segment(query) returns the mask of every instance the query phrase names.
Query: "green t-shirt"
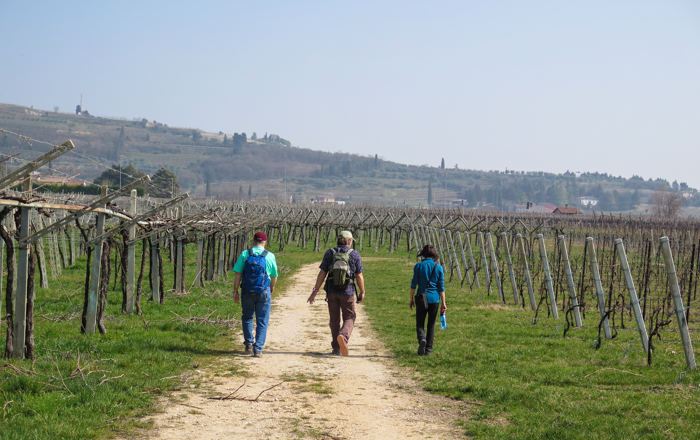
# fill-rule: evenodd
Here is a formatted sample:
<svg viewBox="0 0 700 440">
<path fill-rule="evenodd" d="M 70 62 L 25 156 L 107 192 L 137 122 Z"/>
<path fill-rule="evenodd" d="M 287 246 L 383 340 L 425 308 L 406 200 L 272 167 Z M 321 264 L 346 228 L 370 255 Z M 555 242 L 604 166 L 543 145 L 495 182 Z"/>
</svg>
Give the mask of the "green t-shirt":
<svg viewBox="0 0 700 440">
<path fill-rule="evenodd" d="M 269 277 L 278 277 L 277 265 L 275 256 L 272 252 L 268 252 L 265 258 L 266 262 L 266 272 Z M 246 259 L 249 257 L 249 251 L 245 250 L 240 255 L 232 270 L 239 273 L 243 273 Z M 252 249 L 254 255 L 258 255 L 262 254 L 265 249 L 261 246 L 254 246 Z"/>
</svg>

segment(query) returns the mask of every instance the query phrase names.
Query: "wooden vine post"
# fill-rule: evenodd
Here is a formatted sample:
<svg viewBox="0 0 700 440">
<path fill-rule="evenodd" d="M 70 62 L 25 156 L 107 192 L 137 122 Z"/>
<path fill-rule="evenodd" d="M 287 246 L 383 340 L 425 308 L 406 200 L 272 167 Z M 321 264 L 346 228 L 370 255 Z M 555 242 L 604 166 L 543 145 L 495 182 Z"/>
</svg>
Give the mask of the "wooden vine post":
<svg viewBox="0 0 700 440">
<path fill-rule="evenodd" d="M 126 274 L 127 278 L 126 295 L 126 314 L 134 314 L 135 273 L 135 250 L 136 245 L 135 241 L 136 235 L 136 224 L 128 228 L 129 241 L 127 245 L 127 265 Z M 133 189 L 130 194 L 131 208 L 131 214 L 136 217 L 137 213 L 137 190 Z"/>
<path fill-rule="evenodd" d="M 27 207 L 20 207 L 20 215 L 19 248 L 17 266 L 18 277 L 14 311 L 13 330 L 14 335 L 13 342 L 13 357 L 17 359 L 24 359 L 25 355 L 26 329 L 27 310 L 28 282 L 29 250 L 31 244 L 26 241 L 29 236 L 29 224 L 31 208 Z M 28 177 L 23 186 L 23 190 L 27 192 L 31 191 L 32 186 L 31 179 Z"/>
<path fill-rule="evenodd" d="M 102 259 L 103 241 L 99 240 L 94 246 L 90 284 L 85 313 L 85 317 L 84 334 L 95 334 L 99 290 L 101 277 L 100 278 Z M 96 237 L 101 236 L 104 232 L 104 227 L 106 214 L 102 212 L 97 213 L 96 233 Z M 101 187 L 101 198 L 107 197 L 107 187 Z M 101 202 L 100 207 L 104 208 L 105 204 Z"/>
</svg>

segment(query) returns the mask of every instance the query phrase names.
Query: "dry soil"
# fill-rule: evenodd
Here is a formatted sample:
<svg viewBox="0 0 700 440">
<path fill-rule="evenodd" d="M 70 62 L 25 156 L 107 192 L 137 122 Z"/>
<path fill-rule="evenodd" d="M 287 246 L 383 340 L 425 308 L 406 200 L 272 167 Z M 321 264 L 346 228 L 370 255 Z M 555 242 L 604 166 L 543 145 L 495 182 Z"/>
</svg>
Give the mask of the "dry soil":
<svg viewBox="0 0 700 440">
<path fill-rule="evenodd" d="M 430 394 L 422 390 L 410 377 L 418 372 L 399 369 L 371 329 L 362 305 L 358 305 L 356 326 L 350 342 L 349 357 L 332 356 L 326 303 L 322 299 L 310 306 L 306 301 L 317 273 L 317 264 L 303 266 L 293 277 L 288 289 L 274 298 L 264 356 L 258 359 L 244 354 L 240 329 L 233 335 L 231 355 L 222 357 L 217 364 L 199 367 L 196 378 L 188 377 L 184 392 L 177 392 L 171 399 L 162 403 L 162 412 L 154 416 L 154 428 L 142 434 L 147 439 L 286 439 L 309 438 L 332 439 L 444 439 L 463 438 L 455 420 L 467 411 L 459 402 Z M 228 364 L 241 364 L 249 373 L 248 377 L 220 375 Z M 194 380 L 202 384 L 196 388 L 188 387 Z M 366 295 L 371 298 L 371 285 Z"/>
</svg>

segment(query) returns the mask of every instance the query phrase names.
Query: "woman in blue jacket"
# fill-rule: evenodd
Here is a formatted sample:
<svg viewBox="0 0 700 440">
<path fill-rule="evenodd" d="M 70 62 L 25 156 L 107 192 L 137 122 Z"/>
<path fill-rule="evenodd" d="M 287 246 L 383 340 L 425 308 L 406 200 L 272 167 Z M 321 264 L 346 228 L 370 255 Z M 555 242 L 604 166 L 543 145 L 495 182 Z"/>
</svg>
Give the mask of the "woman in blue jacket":
<svg viewBox="0 0 700 440">
<path fill-rule="evenodd" d="M 418 255 L 423 260 L 414 266 L 414 272 L 411 286 L 409 306 L 411 310 L 416 306 L 416 324 L 417 336 L 419 344 L 418 355 L 430 355 L 433 349 L 434 329 L 439 307 L 441 313 L 445 313 L 446 309 L 443 268 L 437 263 L 438 257 L 435 247 L 427 244 Z M 425 327 L 425 320 L 428 316 L 427 333 Z M 418 290 L 416 295 L 416 286 Z"/>
</svg>

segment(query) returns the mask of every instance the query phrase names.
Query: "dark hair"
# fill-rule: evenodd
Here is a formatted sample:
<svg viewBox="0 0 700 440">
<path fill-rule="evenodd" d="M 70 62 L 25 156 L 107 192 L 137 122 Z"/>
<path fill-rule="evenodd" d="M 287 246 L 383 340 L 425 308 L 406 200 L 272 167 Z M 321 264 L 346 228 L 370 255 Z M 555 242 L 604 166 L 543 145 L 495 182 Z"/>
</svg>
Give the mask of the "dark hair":
<svg viewBox="0 0 700 440">
<path fill-rule="evenodd" d="M 427 259 L 427 258 L 431 258 L 435 261 L 439 260 L 438 259 L 438 255 L 436 250 L 434 246 L 429 244 L 424 246 L 424 247 L 418 255 L 420 257 Z"/>
<path fill-rule="evenodd" d="M 337 238 L 337 246 L 347 246 L 352 239 L 350 238 L 346 238 L 341 236 Z"/>
</svg>

